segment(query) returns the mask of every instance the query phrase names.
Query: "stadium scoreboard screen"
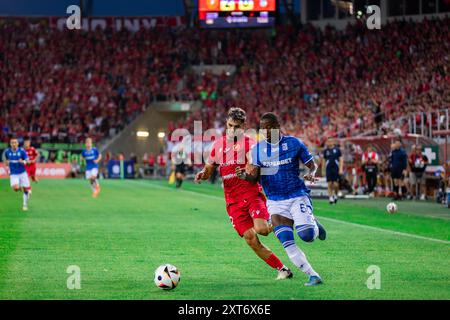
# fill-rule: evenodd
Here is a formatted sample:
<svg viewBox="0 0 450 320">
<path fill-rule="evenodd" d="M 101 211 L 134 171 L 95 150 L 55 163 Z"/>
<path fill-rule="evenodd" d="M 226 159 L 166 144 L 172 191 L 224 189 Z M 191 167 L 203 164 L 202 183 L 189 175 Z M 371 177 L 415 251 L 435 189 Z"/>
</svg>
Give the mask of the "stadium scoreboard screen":
<svg viewBox="0 0 450 320">
<path fill-rule="evenodd" d="M 276 0 L 199 0 L 199 22 L 201 27 L 210 28 L 223 28 L 246 27 L 269 27 L 274 25 L 276 6 Z"/>
</svg>

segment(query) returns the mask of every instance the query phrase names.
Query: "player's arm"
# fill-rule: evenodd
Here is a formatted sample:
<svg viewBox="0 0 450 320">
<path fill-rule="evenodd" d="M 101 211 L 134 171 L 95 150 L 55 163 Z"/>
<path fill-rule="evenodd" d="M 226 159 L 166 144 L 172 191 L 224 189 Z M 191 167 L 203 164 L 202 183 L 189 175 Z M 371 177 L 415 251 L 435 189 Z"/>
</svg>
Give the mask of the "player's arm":
<svg viewBox="0 0 450 320">
<path fill-rule="evenodd" d="M 37 159 L 38 159 L 40 155 L 38 150 L 35 149 L 35 161 L 34 159 L 33 163 L 37 163 Z"/>
<path fill-rule="evenodd" d="M 20 157 L 19 162 L 25 165 L 29 164 L 30 163 L 28 155 L 24 150 L 21 155 L 21 159 Z"/>
<path fill-rule="evenodd" d="M 241 179 L 252 183 L 256 183 L 259 181 L 260 177 L 260 167 L 248 163 L 245 168 L 237 167 L 235 170 L 237 176 Z"/>
<path fill-rule="evenodd" d="M 342 155 L 341 154 L 339 161 L 339 174 L 341 175 L 343 174 L 344 166 L 344 160 Z"/>
<path fill-rule="evenodd" d="M 261 172 L 260 170 L 260 166 L 254 164 L 256 163 L 257 164 L 258 155 L 256 153 L 257 149 L 256 148 L 252 148 L 249 152 L 246 153 L 246 158 L 247 162 L 245 168 L 237 167 L 235 170 L 236 175 L 241 179 L 247 181 L 251 183 L 256 183 L 259 181 Z M 255 162 L 252 160 L 253 155 L 255 157 Z M 251 153 L 255 153 L 254 155 Z"/>
<path fill-rule="evenodd" d="M 311 160 L 305 164 L 305 165 L 309 170 L 308 174 L 304 175 L 303 179 L 306 181 L 310 181 L 310 182 L 314 183 L 318 181 L 318 178 L 315 177 L 318 167 L 313 158 L 312 160 Z"/>
<path fill-rule="evenodd" d="M 7 168 L 9 168 L 9 163 L 8 154 L 6 151 L 4 154 L 4 163 Z"/>
<path fill-rule="evenodd" d="M 216 159 L 216 152 L 217 146 L 218 145 L 214 144 L 211 149 L 210 154 L 206 161 L 205 160 L 205 165 L 203 169 L 195 175 L 194 182 L 199 183 L 203 180 L 208 180 L 218 165 L 218 161 Z"/>
<path fill-rule="evenodd" d="M 202 180 L 208 180 L 214 171 L 217 166 L 216 164 L 211 163 L 207 163 L 202 170 L 195 175 L 195 177 L 194 181 L 198 183 Z"/>
<path fill-rule="evenodd" d="M 93 161 L 97 164 L 101 161 L 102 157 L 102 156 L 99 152 L 99 155 L 96 160 Z"/>
<path fill-rule="evenodd" d="M 309 170 L 309 172 L 302 178 L 306 181 L 310 181 L 312 183 L 318 182 L 318 178 L 316 178 L 316 174 L 318 167 L 318 166 L 315 162 L 314 158 L 306 146 L 300 140 L 300 143 L 298 149 L 298 156 L 299 162 L 301 161 Z"/>
<path fill-rule="evenodd" d="M 326 161 L 325 154 L 323 151 L 320 155 L 320 160 L 322 171 L 322 175 L 325 172 L 326 168 Z"/>
</svg>

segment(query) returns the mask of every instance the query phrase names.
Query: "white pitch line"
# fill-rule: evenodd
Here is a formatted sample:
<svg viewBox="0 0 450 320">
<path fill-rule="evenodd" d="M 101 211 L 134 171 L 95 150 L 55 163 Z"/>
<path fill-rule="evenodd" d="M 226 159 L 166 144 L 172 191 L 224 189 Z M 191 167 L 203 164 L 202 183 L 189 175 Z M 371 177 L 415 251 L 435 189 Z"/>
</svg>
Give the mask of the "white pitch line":
<svg viewBox="0 0 450 320">
<path fill-rule="evenodd" d="M 450 244 L 450 241 L 426 237 L 407 233 L 399 232 L 391 230 L 360 224 L 344 221 L 326 217 L 316 216 L 322 220 L 323 220 L 347 225 L 366 229 L 375 231 L 389 233 L 393 235 L 397 235 L 407 237 L 423 240 L 433 241 L 434 242 L 446 244 Z M 188 190 L 181 189 L 180 191 L 193 194 L 197 196 L 200 196 L 217 200 L 223 200 L 223 198 L 218 196 L 210 195 L 192 191 Z M 148 186 L 159 189 L 170 190 L 170 188 L 157 185 L 149 184 L 145 184 Z M 140 181 L 136 181 L 130 180 L 133 182 L 142 182 Z"/>
<path fill-rule="evenodd" d="M 391 230 L 365 225 L 335 219 L 326 217 L 321 217 L 317 216 L 322 220 L 327 220 L 331 222 L 341 223 L 342 224 L 358 227 L 367 229 L 377 231 L 389 233 L 394 235 L 398 235 L 408 237 L 424 240 L 432 241 L 440 243 L 449 244 L 450 244 L 450 241 L 426 237 L 407 233 L 399 232 Z"/>
</svg>

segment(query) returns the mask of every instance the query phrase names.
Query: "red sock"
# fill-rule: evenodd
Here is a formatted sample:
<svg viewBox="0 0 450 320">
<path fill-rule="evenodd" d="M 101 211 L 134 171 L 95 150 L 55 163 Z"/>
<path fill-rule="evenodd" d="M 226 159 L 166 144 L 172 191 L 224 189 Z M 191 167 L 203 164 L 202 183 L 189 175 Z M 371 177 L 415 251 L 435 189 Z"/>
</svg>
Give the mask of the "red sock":
<svg viewBox="0 0 450 320">
<path fill-rule="evenodd" d="M 284 266 L 283 264 L 276 255 L 272 253 L 267 260 L 265 260 L 266 263 L 273 268 L 280 270 Z"/>
</svg>

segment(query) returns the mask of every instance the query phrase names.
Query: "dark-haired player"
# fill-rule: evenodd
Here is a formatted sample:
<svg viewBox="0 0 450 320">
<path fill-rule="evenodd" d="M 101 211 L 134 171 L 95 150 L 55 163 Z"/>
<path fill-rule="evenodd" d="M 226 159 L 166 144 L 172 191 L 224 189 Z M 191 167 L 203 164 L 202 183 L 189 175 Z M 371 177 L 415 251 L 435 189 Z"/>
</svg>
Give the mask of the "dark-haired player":
<svg viewBox="0 0 450 320">
<path fill-rule="evenodd" d="M 246 181 L 239 179 L 236 173 L 236 168 L 240 168 L 244 169 L 248 161 L 249 154 L 254 141 L 249 137 L 244 135 L 244 131 L 246 120 L 246 115 L 245 111 L 239 108 L 231 108 L 228 113 L 226 124 L 227 131 L 226 135 L 214 143 L 210 156 L 203 170 L 198 173 L 195 178 L 196 181 L 205 180 L 209 178 L 216 167 L 219 167 L 219 172 L 223 180 L 227 212 L 229 216 L 233 226 L 240 236 L 244 238 L 247 243 L 259 257 L 263 260 L 271 267 L 278 270 L 278 279 L 292 278 L 292 273 L 279 259 L 270 249 L 260 242 L 258 234 L 266 236 L 272 231 L 272 227 L 268 222 L 269 216 L 266 205 L 264 196 L 261 192 L 262 190 L 259 184 Z"/>
<path fill-rule="evenodd" d="M 340 150 L 335 144 L 333 139 L 329 138 L 326 143 L 326 147 L 323 151 L 322 157 L 323 155 L 322 161 L 323 165 L 326 169 L 326 178 L 328 186 L 329 204 L 336 204 L 338 200 L 339 186 L 339 178 L 342 174 L 343 166 L 343 158 Z"/>
<path fill-rule="evenodd" d="M 403 180 L 407 173 L 406 168 L 407 170 L 408 159 L 407 155 L 404 149 L 403 149 L 401 140 L 396 140 L 391 147 L 392 148 L 390 156 L 391 175 L 393 182 L 395 195 L 394 200 L 402 200 L 406 195 L 406 188 Z"/>
<path fill-rule="evenodd" d="M 28 162 L 28 156 L 24 149 L 20 148 L 17 138 L 12 138 L 10 141 L 10 147 L 5 151 L 5 155 L 6 159 L 5 164 L 9 168 L 10 178 L 10 184 L 14 191 L 23 191 L 23 210 L 26 211 L 28 210 L 30 184 L 27 172 L 26 171 L 25 166 Z"/>
<path fill-rule="evenodd" d="M 309 276 L 309 281 L 304 285 L 311 286 L 321 284 L 322 280 L 317 272 L 312 268 L 305 255 L 297 246 L 294 239 L 293 226 L 299 237 L 306 242 L 312 242 L 318 237 L 323 241 L 326 237 L 326 232 L 313 215 L 313 205 L 309 195 L 310 191 L 305 185 L 304 180 L 316 182 L 315 175 L 317 168 L 312 155 L 300 139 L 292 136 L 282 135 L 280 131 L 280 124 L 276 115 L 272 113 L 265 113 L 260 120 L 260 127 L 265 138 L 254 146 L 251 153 L 251 161 L 244 171 L 241 167 L 236 170 L 239 177 L 248 182 L 260 182 L 268 199 L 267 204 L 275 234 L 283 246 L 292 262 L 301 270 Z M 309 173 L 301 179 L 299 166 L 301 162 L 309 169 Z"/>
</svg>

